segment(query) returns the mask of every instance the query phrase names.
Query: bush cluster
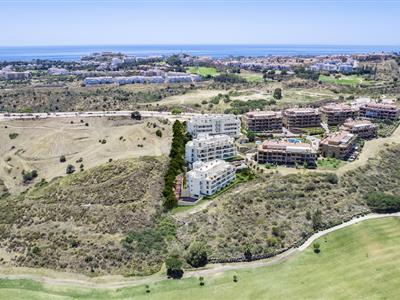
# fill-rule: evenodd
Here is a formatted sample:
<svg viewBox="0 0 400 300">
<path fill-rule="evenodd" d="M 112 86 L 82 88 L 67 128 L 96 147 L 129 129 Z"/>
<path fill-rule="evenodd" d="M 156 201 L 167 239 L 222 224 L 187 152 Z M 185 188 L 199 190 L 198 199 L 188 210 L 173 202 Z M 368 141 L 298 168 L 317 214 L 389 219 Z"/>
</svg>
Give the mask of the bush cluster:
<svg viewBox="0 0 400 300">
<path fill-rule="evenodd" d="M 366 201 L 368 205 L 371 209 L 372 210 L 379 213 L 391 213 L 400 211 L 400 196 L 396 195 L 393 195 L 381 192 L 371 192 L 373 193 L 369 193 L 366 197 Z"/>
</svg>

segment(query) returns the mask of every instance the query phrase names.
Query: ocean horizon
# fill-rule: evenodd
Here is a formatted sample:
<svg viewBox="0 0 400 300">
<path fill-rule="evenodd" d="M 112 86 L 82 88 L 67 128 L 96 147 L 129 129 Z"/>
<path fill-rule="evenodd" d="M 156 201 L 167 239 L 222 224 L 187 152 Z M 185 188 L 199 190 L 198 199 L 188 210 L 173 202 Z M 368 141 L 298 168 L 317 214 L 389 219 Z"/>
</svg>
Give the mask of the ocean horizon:
<svg viewBox="0 0 400 300">
<path fill-rule="evenodd" d="M 400 46 L 374 45 L 294 45 L 284 44 L 270 45 L 240 44 L 236 45 L 196 44 L 191 45 L 82 45 L 60 46 L 0 46 L 0 61 L 31 61 L 37 59 L 68 61 L 74 61 L 79 60 L 82 56 L 97 52 L 104 52 L 106 51 L 119 52 L 130 55 L 141 56 L 167 55 L 183 53 L 200 56 L 209 56 L 215 58 L 221 58 L 233 56 L 293 56 L 297 55 L 302 56 L 328 55 L 343 54 L 359 54 L 385 52 L 400 52 Z"/>
</svg>

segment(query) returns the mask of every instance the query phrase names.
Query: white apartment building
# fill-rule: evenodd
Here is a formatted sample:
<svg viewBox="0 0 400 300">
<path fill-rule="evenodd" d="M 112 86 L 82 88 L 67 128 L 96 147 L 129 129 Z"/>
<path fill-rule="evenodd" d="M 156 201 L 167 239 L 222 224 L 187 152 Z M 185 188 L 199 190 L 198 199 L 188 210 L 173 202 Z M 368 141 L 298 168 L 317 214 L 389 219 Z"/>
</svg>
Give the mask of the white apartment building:
<svg viewBox="0 0 400 300">
<path fill-rule="evenodd" d="M 235 180 L 236 176 L 236 168 L 227 162 L 218 159 L 207 162 L 198 161 L 193 163 L 193 169 L 187 173 L 186 177 L 187 181 L 187 188 L 189 193 L 191 197 L 198 198 L 204 196 L 211 195 L 228 185 Z"/>
<path fill-rule="evenodd" d="M 210 161 L 216 159 L 227 159 L 232 158 L 236 156 L 236 148 L 234 138 L 227 135 L 215 135 L 211 136 L 208 134 L 201 133 L 203 134 L 198 134 L 196 138 L 192 141 L 188 142 L 185 147 L 185 158 L 187 163 L 191 164 L 196 161 L 201 161 L 205 162 Z"/>
<path fill-rule="evenodd" d="M 195 138 L 196 138 L 198 134 L 205 133 L 212 135 L 225 134 L 234 137 L 239 137 L 241 124 L 240 119 L 236 116 L 232 114 L 212 114 L 208 115 L 206 114 L 204 115 L 200 115 L 194 116 L 191 120 L 187 122 L 187 129 L 190 134 Z"/>
</svg>

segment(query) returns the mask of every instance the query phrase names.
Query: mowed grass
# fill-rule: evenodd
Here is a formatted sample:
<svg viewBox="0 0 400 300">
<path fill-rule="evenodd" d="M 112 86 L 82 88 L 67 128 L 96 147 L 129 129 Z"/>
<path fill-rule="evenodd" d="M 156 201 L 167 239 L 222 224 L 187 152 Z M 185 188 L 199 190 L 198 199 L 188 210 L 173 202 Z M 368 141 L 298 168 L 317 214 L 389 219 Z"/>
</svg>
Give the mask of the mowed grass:
<svg viewBox="0 0 400 300">
<path fill-rule="evenodd" d="M 189 67 L 187 70 L 188 73 L 195 74 L 205 77 L 210 76 L 216 76 L 219 74 L 215 68 L 211 67 Z"/>
<path fill-rule="evenodd" d="M 360 84 L 369 84 L 369 82 L 364 80 L 364 78 L 360 76 L 356 75 L 341 75 L 341 77 L 337 78 L 334 76 L 332 76 L 320 75 L 319 80 L 323 82 L 328 83 L 343 85 L 350 85 L 354 86 Z"/>
<path fill-rule="evenodd" d="M 205 286 L 201 287 L 197 278 L 192 278 L 180 280 L 166 280 L 158 283 L 150 284 L 150 293 L 146 293 L 146 286 L 140 286 L 115 290 L 101 290 L 62 286 L 49 286 L 27 280 L 20 280 L 16 281 L 0 280 L 0 299 L 163 299 L 167 300 L 186 299 L 335 299 L 397 299 L 400 294 L 400 219 L 395 217 L 366 221 L 334 232 L 318 240 L 321 246 L 321 253 L 315 254 L 311 247 L 304 252 L 293 257 L 281 263 L 266 267 L 215 274 L 205 277 Z M 238 282 L 233 282 L 233 275 L 237 275 Z"/>
<path fill-rule="evenodd" d="M 240 71 L 242 72 L 238 75 L 241 77 L 245 79 L 249 82 L 262 82 L 264 81 L 262 73 L 251 72 L 245 71 Z"/>
</svg>

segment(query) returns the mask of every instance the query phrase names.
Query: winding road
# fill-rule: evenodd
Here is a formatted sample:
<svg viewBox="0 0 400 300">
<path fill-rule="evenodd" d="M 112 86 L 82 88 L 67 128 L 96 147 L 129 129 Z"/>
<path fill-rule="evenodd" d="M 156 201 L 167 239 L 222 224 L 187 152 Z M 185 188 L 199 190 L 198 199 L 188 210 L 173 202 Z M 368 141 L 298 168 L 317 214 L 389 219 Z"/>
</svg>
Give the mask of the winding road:
<svg viewBox="0 0 400 300">
<path fill-rule="evenodd" d="M 0 268 L 0 279 L 20 280 L 23 279 L 31 280 L 51 285 L 71 286 L 75 286 L 87 288 L 91 288 L 114 289 L 139 285 L 150 284 L 161 281 L 166 280 L 165 275 L 161 273 L 142 278 L 127 278 L 120 276 L 106 276 L 94 278 L 87 277 L 83 275 L 68 273 L 59 273 L 52 271 L 48 271 L 52 275 L 33 274 L 34 269 L 18 268 Z M 313 243 L 317 239 L 325 235 L 335 231 L 361 222 L 367 220 L 391 217 L 400 217 L 400 212 L 391 214 L 371 214 L 361 217 L 355 218 L 349 221 L 314 234 L 303 244 L 296 248 L 292 248 L 274 257 L 264 260 L 248 262 L 219 264 L 211 264 L 202 269 L 184 272 L 184 278 L 214 275 L 223 272 L 230 271 L 253 268 L 265 267 L 279 263 L 303 251 Z M 25 271 L 27 274 L 20 274 Z"/>
</svg>

